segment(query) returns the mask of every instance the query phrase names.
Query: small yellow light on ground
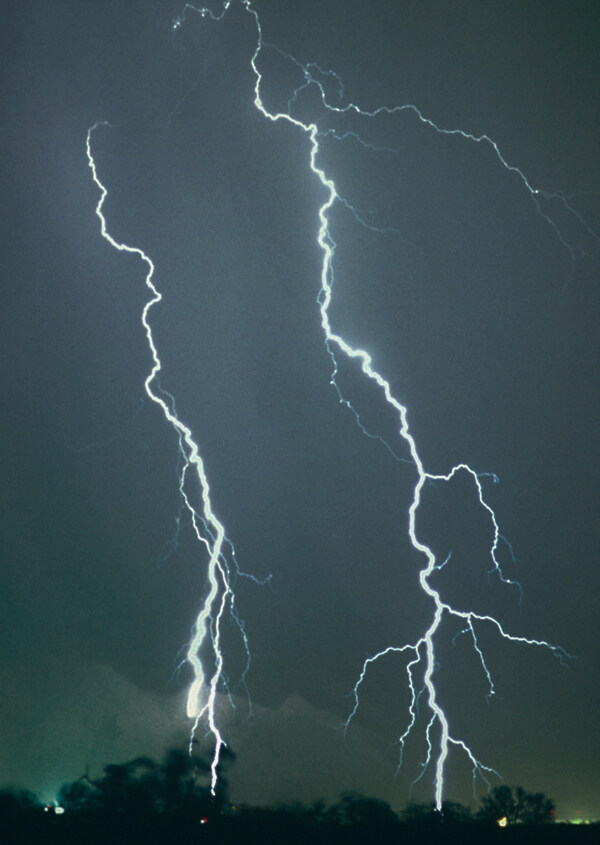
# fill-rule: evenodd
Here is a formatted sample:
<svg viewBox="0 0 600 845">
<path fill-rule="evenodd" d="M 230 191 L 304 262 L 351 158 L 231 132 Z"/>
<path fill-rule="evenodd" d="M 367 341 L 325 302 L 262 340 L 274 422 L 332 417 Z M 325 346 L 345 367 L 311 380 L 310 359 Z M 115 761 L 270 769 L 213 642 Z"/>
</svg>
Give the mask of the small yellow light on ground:
<svg viewBox="0 0 600 845">
<path fill-rule="evenodd" d="M 498 826 L 502 827 L 506 827 L 508 823 L 508 821 L 507 817 L 503 817 L 497 821 Z"/>
</svg>

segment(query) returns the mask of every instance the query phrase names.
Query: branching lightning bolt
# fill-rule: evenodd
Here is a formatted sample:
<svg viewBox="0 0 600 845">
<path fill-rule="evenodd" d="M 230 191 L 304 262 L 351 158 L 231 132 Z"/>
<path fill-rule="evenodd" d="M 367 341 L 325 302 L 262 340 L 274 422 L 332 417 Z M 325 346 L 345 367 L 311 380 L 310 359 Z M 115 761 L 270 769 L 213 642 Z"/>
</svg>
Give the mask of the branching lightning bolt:
<svg viewBox="0 0 600 845">
<path fill-rule="evenodd" d="M 433 612 L 429 627 L 416 643 L 387 647 L 366 660 L 354 689 L 354 706 L 345 724 L 349 725 L 359 706 L 359 689 L 371 664 L 392 652 L 412 654 L 407 666 L 408 685 L 411 697 L 408 726 L 399 739 L 401 755 L 416 722 L 418 698 L 421 690 L 425 691 L 430 717 L 426 730 L 427 757 L 422 766 L 421 777 L 435 756 L 435 804 L 438 810 L 442 810 L 445 766 L 451 746 L 461 749 L 471 762 L 474 782 L 478 774 L 488 783 L 486 776 L 497 772 L 479 761 L 464 741 L 451 734 L 448 719 L 439 701 L 434 681 L 435 663 L 435 638 L 445 614 L 465 622 L 488 683 L 490 696 L 494 694 L 493 680 L 477 639 L 476 624 L 493 626 L 503 639 L 513 643 L 547 648 L 561 660 L 568 655 L 563 648 L 546 641 L 517 636 L 507 632 L 496 618 L 458 609 L 444 602 L 439 592 L 429 582 L 431 574 L 445 565 L 447 560 L 437 565 L 434 551 L 417 535 L 416 520 L 423 489 L 427 482 L 450 482 L 458 472 L 467 473 L 475 486 L 481 508 L 486 512 L 493 526 L 493 540 L 490 552 L 493 569 L 504 583 L 514 584 L 504 576 L 496 554 L 501 536 L 494 511 L 485 500 L 479 476 L 468 464 L 461 463 L 445 474 L 434 474 L 425 470 L 409 425 L 407 408 L 392 394 L 389 382 L 374 367 L 371 357 L 366 350 L 352 346 L 332 328 L 329 316 L 334 276 L 333 261 L 336 244 L 330 231 L 328 214 L 336 202 L 348 203 L 338 193 L 334 182 L 318 164 L 320 130 L 316 123 L 305 123 L 288 112 L 271 112 L 265 107 L 261 94 L 262 75 L 258 66 L 259 55 L 265 46 L 259 16 L 248 0 L 242 4 L 255 19 L 258 37 L 251 63 L 255 76 L 255 105 L 264 117 L 274 122 L 287 121 L 306 134 L 310 142 L 309 167 L 326 191 L 327 198 L 318 210 L 319 224 L 317 240 L 323 254 L 318 301 L 325 344 L 333 365 L 331 382 L 360 425 L 359 417 L 351 404 L 344 399 L 336 379 L 338 366 L 336 353 L 358 361 L 365 376 L 377 385 L 398 416 L 399 436 L 407 446 L 417 477 L 408 514 L 408 531 L 412 545 L 426 560 L 418 575 L 421 589 L 432 600 Z M 304 87 L 315 86 L 327 111 L 341 114 L 350 112 L 369 118 L 406 111 L 413 111 L 421 122 L 443 135 L 458 135 L 467 141 L 488 144 L 505 170 L 517 175 L 535 203 L 537 211 L 552 228 L 561 243 L 575 260 L 577 253 L 564 238 L 556 223 L 541 208 L 537 197 L 543 193 L 532 187 L 523 172 L 507 162 L 496 143 L 486 135 L 477 136 L 461 130 L 441 129 L 415 106 L 382 107 L 366 112 L 353 103 L 343 106 L 329 104 L 321 81 L 322 71 L 315 75 L 311 65 L 302 66 L 294 57 L 287 56 L 304 74 Z M 435 725 L 439 732 L 438 755 L 434 756 L 432 732 Z M 422 680 L 418 691 L 415 679 L 418 670 Z M 292 105 L 298 96 L 296 91 L 288 103 Z M 555 196 L 572 211 L 562 196 Z M 339 94 L 344 90 L 339 82 Z"/>
<path fill-rule="evenodd" d="M 254 105 L 267 121 L 289 123 L 308 138 L 308 169 L 325 191 L 325 199 L 318 211 L 318 231 L 316 239 L 322 258 L 317 302 L 326 350 L 332 361 L 331 382 L 341 402 L 350 410 L 361 430 L 370 437 L 380 438 L 367 432 L 352 404 L 344 397 L 337 381 L 339 355 L 358 363 L 365 378 L 374 383 L 398 418 L 398 436 L 410 456 L 405 462 L 413 467 L 416 479 L 407 516 L 409 541 L 424 562 L 418 573 L 419 586 L 431 604 L 431 619 L 425 631 L 415 642 L 388 646 L 365 660 L 353 691 L 354 705 L 345 723 L 348 727 L 359 706 L 359 692 L 371 665 L 392 653 L 407 656 L 406 674 L 409 693 L 408 723 L 399 738 L 400 765 L 407 740 L 416 727 L 420 699 L 425 701 L 429 714 L 425 730 L 426 754 L 418 779 L 433 765 L 436 808 L 442 809 L 445 766 L 451 749 L 460 750 L 470 762 L 474 779 L 498 774 L 490 767 L 483 764 L 461 738 L 453 735 L 435 686 L 436 638 L 443 620 L 450 616 L 462 625 L 460 633 L 469 636 L 487 682 L 490 697 L 496 691 L 477 632 L 488 627 L 510 644 L 545 648 L 562 661 L 570 655 L 560 646 L 547 641 L 514 635 L 495 617 L 451 606 L 430 582 L 432 574 L 446 566 L 450 556 L 438 563 L 435 553 L 417 532 L 417 516 L 426 483 L 448 484 L 461 473 L 468 476 L 476 492 L 480 508 L 491 526 L 493 538 L 489 551 L 491 570 L 501 581 L 520 590 L 520 586 L 504 576 L 497 554 L 500 541 L 510 545 L 501 534 L 495 513 L 485 498 L 480 475 L 466 463 L 460 463 L 444 473 L 432 473 L 425 468 L 408 421 L 408 409 L 393 395 L 390 383 L 375 367 L 367 350 L 350 345 L 332 326 L 329 314 L 333 294 L 335 242 L 330 227 L 330 213 L 336 202 L 346 205 L 359 223 L 373 230 L 338 191 L 335 182 L 319 164 L 320 138 L 329 137 L 340 142 L 350 139 L 364 143 L 356 132 L 337 132 L 293 116 L 301 90 L 311 88 L 317 91 L 326 115 L 355 115 L 366 120 L 408 112 L 434 133 L 489 147 L 499 166 L 518 179 L 537 211 L 574 262 L 584 254 L 564 236 L 558 223 L 542 205 L 542 200 L 558 202 L 566 213 L 577 219 L 595 240 L 599 240 L 562 194 L 545 192 L 533 186 L 523 172 L 507 160 L 496 142 L 487 135 L 440 127 L 411 103 L 366 110 L 353 103 L 336 104 L 329 103 L 324 85 L 327 79 L 336 83 L 338 103 L 342 102 L 344 91 L 340 77 L 313 64 L 304 65 L 264 40 L 260 17 L 251 0 L 238 0 L 242 8 L 253 18 L 256 30 L 256 47 L 249 61 L 254 77 Z M 162 298 L 153 281 L 154 264 L 142 249 L 119 242 L 108 233 L 102 209 L 107 192 L 99 178 L 91 151 L 91 138 L 99 123 L 88 131 L 87 153 L 94 180 L 102 195 L 95 210 L 101 222 L 102 236 L 117 250 L 137 255 L 147 265 L 146 286 L 152 294 L 141 315 L 153 361 L 152 369 L 145 382 L 146 394 L 159 406 L 178 437 L 183 460 L 179 487 L 198 540 L 205 546 L 208 554 L 208 589 L 186 657 L 195 675 L 188 695 L 188 712 L 196 727 L 204 717 L 216 744 L 212 768 L 214 790 L 220 753 L 224 742 L 216 722 L 215 705 L 218 686 L 223 680 L 223 656 L 221 650 L 221 623 L 226 610 L 235 611 L 231 570 L 227 562 L 225 529 L 213 510 L 205 468 L 191 430 L 178 417 L 173 399 L 161 391 L 157 381 L 161 366 L 149 321 L 149 312 Z M 275 49 L 303 75 L 303 82 L 287 99 L 287 111 L 270 111 L 262 97 L 263 75 L 259 67 L 262 52 Z M 224 0 L 218 12 L 186 4 L 180 16 L 172 23 L 175 32 L 185 24 L 188 11 L 217 22 L 224 20 L 232 0 Z M 187 495 L 185 485 L 188 472 L 193 472 L 200 488 L 202 507 L 198 510 Z M 210 641 L 214 668 L 207 678 L 199 653 Z M 396 150 L 364 144 L 369 148 L 397 154 Z M 396 460 L 402 460 L 387 442 L 382 441 Z M 240 630 L 247 648 L 244 630 L 240 623 Z"/>
<path fill-rule="evenodd" d="M 192 637 L 187 649 L 186 659 L 193 671 L 194 677 L 187 697 L 187 715 L 194 721 L 189 746 L 202 719 L 206 720 L 208 730 L 215 741 L 211 767 L 211 789 L 214 795 L 221 752 L 225 743 L 216 721 L 216 702 L 219 685 L 224 681 L 224 660 L 221 648 L 222 621 L 228 610 L 238 625 L 246 651 L 249 656 L 247 640 L 243 626 L 236 614 L 232 587 L 234 574 L 228 561 L 228 542 L 223 525 L 213 510 L 209 483 L 198 445 L 191 430 L 177 415 L 173 397 L 161 389 L 158 380 L 162 366 L 155 343 L 149 318 L 151 310 L 163 297 L 154 282 L 155 267 L 150 257 L 139 247 L 129 245 L 113 238 L 107 228 L 103 207 L 108 191 L 99 178 L 91 147 L 93 132 L 108 123 L 97 123 L 88 130 L 86 146 L 88 161 L 94 181 L 101 193 L 96 208 L 96 214 L 100 220 L 102 237 L 116 250 L 138 256 L 147 267 L 145 283 L 151 295 L 143 309 L 141 317 L 152 359 L 152 368 L 144 383 L 146 395 L 160 407 L 165 418 L 177 435 L 181 462 L 179 478 L 179 487 L 183 502 L 189 512 L 196 537 L 208 554 L 207 577 L 208 590 L 195 623 Z M 186 490 L 187 473 L 191 471 L 194 475 L 200 492 L 201 508 L 196 508 Z M 211 650 L 213 667 L 210 675 L 206 672 L 200 655 L 208 644 Z"/>
</svg>

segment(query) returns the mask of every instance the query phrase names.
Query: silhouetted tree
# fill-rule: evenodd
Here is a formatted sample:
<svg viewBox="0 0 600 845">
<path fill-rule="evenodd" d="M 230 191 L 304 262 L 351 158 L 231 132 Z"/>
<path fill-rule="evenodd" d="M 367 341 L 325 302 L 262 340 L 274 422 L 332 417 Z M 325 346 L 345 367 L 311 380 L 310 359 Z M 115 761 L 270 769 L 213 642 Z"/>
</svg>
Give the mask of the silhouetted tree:
<svg viewBox="0 0 600 845">
<path fill-rule="evenodd" d="M 93 806 L 100 806 L 98 791 L 95 785 L 84 776 L 76 781 L 61 786 L 58 793 L 57 800 L 59 804 L 69 811 L 80 811 L 88 810 Z"/>
<path fill-rule="evenodd" d="M 437 824 L 440 820 L 440 816 L 433 802 L 425 803 L 409 803 L 401 813 L 400 817 L 403 822 L 411 824 Z"/>
<path fill-rule="evenodd" d="M 531 824 L 549 823 L 554 821 L 555 803 L 542 793 L 528 793 L 521 787 L 516 787 L 515 792 L 517 807 L 517 815 L 524 823 Z"/>
<path fill-rule="evenodd" d="M 112 764 L 105 766 L 103 775 L 95 780 L 87 776 L 60 788 L 59 800 L 66 811 L 62 822 L 65 832 L 85 830 L 88 842 L 110 842 L 133 841 L 133 836 L 142 837 L 145 842 L 195 841 L 201 826 L 209 820 L 214 824 L 219 819 L 225 804 L 226 777 L 220 778 L 216 795 L 212 795 L 210 789 L 211 771 L 209 763 L 198 755 L 191 756 L 186 750 L 174 749 L 168 751 L 161 765 L 144 756 L 122 764 Z M 223 767 L 227 767 L 233 759 L 231 751 L 223 754 Z"/>
<path fill-rule="evenodd" d="M 462 825 L 472 822 L 473 818 L 470 809 L 457 802 L 443 801 L 441 812 L 437 810 L 433 802 L 425 803 L 411 803 L 401 812 L 401 820 L 407 824 L 431 826 L 444 824 L 451 825 Z"/>
<path fill-rule="evenodd" d="M 473 816 L 470 808 L 458 802 L 444 801 L 442 804 L 442 810 L 441 812 L 443 821 L 448 824 L 463 825 L 473 822 Z"/>
<path fill-rule="evenodd" d="M 491 792 L 482 798 L 482 806 L 477 815 L 479 819 L 496 823 L 505 817 L 508 824 L 522 823 L 527 824 L 537 824 L 553 822 L 555 803 L 542 793 L 528 793 L 521 787 L 511 787 L 503 785 L 494 788 Z"/>
<path fill-rule="evenodd" d="M 160 790 L 161 808 L 171 813 L 188 812 L 200 796 L 204 799 L 209 790 L 208 781 L 210 770 L 210 766 L 203 760 L 191 757 L 189 753 L 181 749 L 171 749 L 166 754 L 160 773 L 161 788 Z"/>
<path fill-rule="evenodd" d="M 388 803 L 380 799 L 366 797 L 353 792 L 342 793 L 339 801 L 328 809 L 326 816 L 334 819 L 343 825 L 348 825 L 369 827 L 375 836 L 378 829 L 391 828 L 399 826 L 399 819 Z"/>
</svg>

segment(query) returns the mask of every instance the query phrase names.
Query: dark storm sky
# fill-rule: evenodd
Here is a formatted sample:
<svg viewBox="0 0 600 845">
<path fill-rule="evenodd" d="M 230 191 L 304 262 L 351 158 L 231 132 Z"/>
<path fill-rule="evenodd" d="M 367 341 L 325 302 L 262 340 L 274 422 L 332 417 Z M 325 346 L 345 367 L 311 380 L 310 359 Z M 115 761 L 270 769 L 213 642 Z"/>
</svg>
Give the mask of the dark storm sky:
<svg viewBox="0 0 600 845">
<path fill-rule="evenodd" d="M 420 560 L 407 542 L 407 510 L 416 473 L 362 434 L 329 385 L 331 364 L 323 345 L 317 302 L 321 256 L 315 239 L 324 191 L 308 170 L 308 139 L 291 126 L 266 122 L 253 106 L 255 27 L 237 3 L 219 26 L 192 14 L 176 34 L 170 25 L 183 6 L 170 2 L 21 2 L 3 11 L 2 144 L 2 501 L 0 778 L 50 794 L 60 782 L 141 753 L 154 754 L 185 737 L 184 698 L 189 676 L 176 668 L 204 592 L 205 560 L 184 518 L 176 549 L 173 542 L 179 512 L 176 440 L 142 389 L 151 362 L 139 318 L 146 298 L 143 265 L 103 242 L 94 210 L 99 196 L 84 155 L 87 127 L 102 119 L 114 126 L 94 133 L 94 156 L 110 197 L 104 206 L 111 234 L 151 254 L 164 299 L 151 318 L 163 365 L 161 385 L 176 397 L 178 413 L 195 431 L 211 482 L 214 503 L 245 571 L 272 579 L 265 587 L 240 578 L 237 599 L 253 655 L 247 682 L 254 708 L 250 714 L 239 681 L 244 655 L 233 629 L 225 635 L 235 711 L 221 701 L 220 716 L 238 759 L 231 775 L 234 798 L 258 802 L 313 798 L 351 788 L 403 805 L 425 747 L 417 735 L 398 777 L 396 740 L 407 724 L 406 662 L 389 657 L 370 673 L 357 717 L 345 739 L 339 728 L 352 706 L 351 692 L 365 657 L 391 644 L 414 641 L 428 624 L 431 607 L 417 589 Z M 366 108 L 411 102 L 440 127 L 489 135 L 535 187 L 565 194 L 581 221 L 552 199 L 541 205 L 574 250 L 576 260 L 539 213 L 518 177 L 501 166 L 489 146 L 437 134 L 409 113 L 376 120 L 330 119 L 311 91 L 298 100 L 298 114 L 342 133 L 354 132 L 384 151 L 367 150 L 352 140 L 323 140 L 321 160 L 345 197 L 381 234 L 361 228 L 342 205 L 330 213 L 337 246 L 331 323 L 350 341 L 367 349 L 403 404 L 427 471 L 440 474 L 462 460 L 501 479 L 483 486 L 517 561 L 500 548 L 507 575 L 522 582 L 523 599 L 488 576 L 490 525 L 464 482 L 426 488 L 418 529 L 438 555 L 454 555 L 435 583 L 456 606 L 498 615 L 513 634 L 558 642 L 577 658 L 562 668 L 550 653 L 501 642 L 486 629 L 479 635 L 498 693 L 489 703 L 481 667 L 451 624 L 439 652 L 438 681 L 453 731 L 509 782 L 553 796 L 561 814 L 600 814 L 598 799 L 598 276 L 599 6 L 590 2 L 257 2 L 265 39 L 300 59 L 337 72 L 344 81 L 344 97 Z M 352 365 L 341 366 L 340 383 L 368 426 L 404 455 L 393 417 Z M 265 50 L 263 95 L 269 108 L 285 108 L 299 79 L 289 62 Z M 448 764 L 446 798 L 471 802 L 469 771 L 458 754 Z M 432 799 L 431 773 L 425 774 L 412 798 Z"/>
</svg>

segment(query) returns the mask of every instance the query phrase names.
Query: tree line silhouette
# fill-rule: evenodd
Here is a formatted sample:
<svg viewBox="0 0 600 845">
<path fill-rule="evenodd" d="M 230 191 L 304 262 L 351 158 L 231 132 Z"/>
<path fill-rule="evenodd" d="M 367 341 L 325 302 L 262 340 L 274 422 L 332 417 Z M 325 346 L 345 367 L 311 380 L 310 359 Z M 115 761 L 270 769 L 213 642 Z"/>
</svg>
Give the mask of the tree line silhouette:
<svg viewBox="0 0 600 845">
<path fill-rule="evenodd" d="M 474 812 L 460 804 L 445 801 L 441 813 L 431 804 L 410 804 L 398 815 L 385 801 L 345 792 L 334 804 L 319 800 L 308 806 L 300 804 L 258 807 L 231 804 L 227 797 L 227 774 L 235 756 L 226 749 L 221 761 L 216 795 L 210 794 L 210 765 L 201 757 L 180 749 L 171 749 L 160 764 L 144 756 L 123 764 L 107 764 L 101 777 L 94 779 L 86 775 L 61 787 L 55 804 L 43 806 L 33 794 L 19 789 L 0 790 L 0 843 L 8 845 L 61 845 L 68 842 L 89 845 L 120 845 L 126 843 L 197 845 L 236 843 L 332 845 L 410 843 L 491 843 L 545 843 L 598 843 L 600 825 L 582 827 L 554 824 L 554 802 L 541 793 L 528 793 L 521 787 L 498 786 L 482 799 L 480 808 Z"/>
</svg>

